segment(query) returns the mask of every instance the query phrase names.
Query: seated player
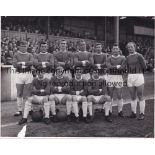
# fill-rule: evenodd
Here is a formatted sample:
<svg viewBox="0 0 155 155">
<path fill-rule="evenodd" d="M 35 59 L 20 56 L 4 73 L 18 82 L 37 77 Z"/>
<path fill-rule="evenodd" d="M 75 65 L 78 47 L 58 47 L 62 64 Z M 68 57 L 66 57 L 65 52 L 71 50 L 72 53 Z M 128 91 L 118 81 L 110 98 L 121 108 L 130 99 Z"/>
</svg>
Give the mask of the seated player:
<svg viewBox="0 0 155 155">
<path fill-rule="evenodd" d="M 112 48 L 112 55 L 107 58 L 107 62 L 106 63 L 108 71 L 107 80 L 106 78 L 107 82 L 108 92 L 110 96 L 112 99 L 111 107 L 110 110 L 110 114 L 112 114 L 113 95 L 115 89 L 116 91 L 116 96 L 118 100 L 118 116 L 120 117 L 124 117 L 123 111 L 123 104 L 122 93 L 122 89 L 124 82 L 123 84 L 123 79 L 122 74 L 123 76 L 123 70 L 125 69 L 126 65 L 126 60 L 125 56 L 121 55 L 120 54 L 120 50 L 118 45 L 116 44 L 114 44 Z"/>
<path fill-rule="evenodd" d="M 37 75 L 37 77 L 33 79 L 32 86 L 32 92 L 31 90 L 32 96 L 28 98 L 28 99 L 25 103 L 25 105 L 23 117 L 19 122 L 19 125 L 23 124 L 27 122 L 27 118 L 30 111 L 32 110 L 32 113 L 34 109 L 32 109 L 36 106 L 37 106 L 39 110 L 44 109 L 45 116 L 44 119 L 45 124 L 50 124 L 49 114 L 50 108 L 49 102 L 48 101 L 48 97 L 50 93 L 50 84 L 48 79 L 46 78 L 44 78 L 44 73 L 42 72 L 38 72 Z"/>
<path fill-rule="evenodd" d="M 102 44 L 101 43 L 97 43 L 95 46 L 95 53 L 93 53 L 93 58 L 94 62 L 93 66 L 94 64 L 95 68 L 96 66 L 99 71 L 99 73 L 104 74 L 105 72 L 105 70 L 104 70 L 106 66 L 107 53 L 106 55 L 106 53 L 102 53 Z"/>
<path fill-rule="evenodd" d="M 88 94 L 87 98 L 88 102 L 88 110 L 91 117 L 92 119 L 92 108 L 93 104 L 101 104 L 103 105 L 104 103 L 105 113 L 105 120 L 108 122 L 112 122 L 112 121 L 109 116 L 109 112 L 111 103 L 111 99 L 110 96 L 106 95 L 106 86 L 104 86 L 105 84 L 104 80 L 99 77 L 98 70 L 93 68 L 91 77 L 88 81 Z"/>
<path fill-rule="evenodd" d="M 88 122 L 87 117 L 87 96 L 86 98 L 87 92 L 87 82 L 82 76 L 82 69 L 80 67 L 76 67 L 78 68 L 75 68 L 75 76 L 70 82 L 70 86 L 71 90 L 70 94 L 72 95 L 73 104 L 72 102 L 73 108 L 73 110 L 76 118 L 76 122 L 80 121 L 79 120 L 79 112 L 78 105 L 81 101 L 82 103 L 82 108 L 84 121 L 87 123 Z"/>
<path fill-rule="evenodd" d="M 69 74 L 71 70 L 72 72 L 73 66 L 73 57 L 72 53 L 67 50 L 67 41 L 64 39 L 62 39 L 61 41 L 60 39 L 59 50 L 60 51 L 54 52 L 53 57 L 54 55 L 54 63 L 55 67 L 56 67 L 60 66 L 64 68 L 65 71 L 70 71 L 68 72 Z M 66 75 L 67 76 L 70 74 Z"/>
<path fill-rule="evenodd" d="M 138 119 L 140 120 L 144 120 L 145 115 L 145 100 L 143 95 L 144 91 L 144 75 L 143 75 L 146 69 L 146 64 L 144 58 L 141 54 L 136 51 L 136 44 L 134 42 L 130 42 L 127 44 L 127 48 L 129 52 L 129 55 L 127 56 L 127 60 L 128 76 L 127 83 L 129 90 L 131 98 L 131 108 L 132 112 L 130 116 L 128 117 L 132 118 L 136 118 L 137 108 L 137 96 L 139 100 L 140 113 Z"/>
<path fill-rule="evenodd" d="M 55 122 L 57 121 L 56 116 L 56 107 L 55 109 L 56 104 L 61 104 L 66 105 L 67 113 L 67 119 L 70 120 L 70 116 L 72 107 L 72 97 L 73 96 L 69 95 L 70 86 L 69 88 L 69 81 L 68 77 L 63 76 L 64 69 L 60 66 L 56 68 L 56 75 L 52 77 L 50 82 L 51 84 L 51 93 L 49 97 L 50 106 L 52 114 L 54 117 L 53 116 L 53 121 Z"/>
<path fill-rule="evenodd" d="M 13 65 L 16 69 L 16 79 L 17 97 L 17 107 L 18 111 L 14 114 L 14 116 L 18 116 L 22 115 L 23 107 L 24 103 L 23 102 L 24 97 L 25 99 L 30 96 L 31 82 L 32 84 L 33 77 L 31 73 L 31 68 L 33 64 L 33 58 L 32 54 L 28 53 L 27 50 L 27 43 L 25 42 L 21 42 L 18 48 L 19 48 L 18 52 L 14 54 L 13 61 Z M 25 97 L 24 94 L 24 89 L 25 91 Z"/>
<path fill-rule="evenodd" d="M 85 76 L 84 78 L 86 78 L 86 75 L 88 72 L 89 74 L 90 68 L 94 62 L 93 59 L 92 53 L 91 53 L 87 51 L 86 50 L 86 44 L 84 40 L 81 40 L 80 43 L 79 51 L 74 54 L 74 63 L 75 67 L 82 67 L 83 69 L 83 76 Z"/>
<path fill-rule="evenodd" d="M 40 52 L 39 54 L 35 54 L 34 57 L 34 67 L 37 69 L 41 69 L 45 70 L 45 74 L 44 76 L 49 79 L 51 79 L 52 75 L 51 70 L 52 72 L 52 68 L 54 71 L 54 60 L 53 55 L 47 52 L 47 43 L 43 42 L 40 44 Z"/>
</svg>

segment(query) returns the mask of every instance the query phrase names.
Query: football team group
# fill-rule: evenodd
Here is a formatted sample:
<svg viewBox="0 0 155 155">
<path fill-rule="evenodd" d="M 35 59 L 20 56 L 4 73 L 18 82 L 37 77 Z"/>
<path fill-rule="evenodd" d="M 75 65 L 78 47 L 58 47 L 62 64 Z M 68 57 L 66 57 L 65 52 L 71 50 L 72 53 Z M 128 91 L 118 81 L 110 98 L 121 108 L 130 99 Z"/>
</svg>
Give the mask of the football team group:
<svg viewBox="0 0 155 155">
<path fill-rule="evenodd" d="M 67 115 L 67 120 L 68 122 L 72 121 L 79 122 L 79 116 L 82 112 L 82 121 L 89 123 L 93 122 L 93 106 L 96 104 L 100 104 L 102 108 L 103 116 L 107 122 L 112 122 L 112 105 L 114 99 L 117 101 L 118 109 L 118 117 L 124 118 L 123 107 L 122 88 L 126 86 L 128 87 L 130 93 L 131 103 L 131 115 L 127 116 L 130 118 L 135 118 L 139 120 L 144 120 L 145 105 L 145 101 L 143 97 L 144 83 L 144 72 L 146 68 L 145 61 L 142 55 L 136 52 L 136 44 L 133 42 L 129 42 L 126 47 L 129 53 L 127 57 L 123 56 L 119 49 L 119 45 L 115 44 L 112 47 L 112 52 L 108 55 L 102 52 L 102 46 L 100 43 L 96 43 L 95 48 L 95 52 L 93 53 L 86 51 L 86 43 L 84 40 L 80 40 L 79 45 L 79 50 L 74 53 L 67 51 L 67 41 L 63 38 L 59 43 L 59 51 L 52 54 L 47 52 L 48 45 L 45 42 L 40 44 L 40 54 L 32 55 L 27 52 L 27 43 L 22 41 L 18 48 L 18 52 L 14 56 L 13 61 L 13 65 L 16 69 L 17 106 L 18 110 L 13 116 L 22 116 L 22 118 L 19 122 L 19 125 L 27 123 L 28 114 L 29 116 L 36 110 L 35 107 L 39 107 L 38 109 L 43 112 L 44 117 L 43 119 L 46 125 L 52 122 L 57 122 L 58 120 L 56 116 L 58 105 L 64 105 Z M 137 98 L 139 101 L 140 112 L 137 117 Z M 124 75 L 127 75 L 127 81 L 124 80 Z M 114 90 L 116 97 L 114 98 Z M 72 116 L 72 115 L 74 115 L 74 120 Z"/>
</svg>

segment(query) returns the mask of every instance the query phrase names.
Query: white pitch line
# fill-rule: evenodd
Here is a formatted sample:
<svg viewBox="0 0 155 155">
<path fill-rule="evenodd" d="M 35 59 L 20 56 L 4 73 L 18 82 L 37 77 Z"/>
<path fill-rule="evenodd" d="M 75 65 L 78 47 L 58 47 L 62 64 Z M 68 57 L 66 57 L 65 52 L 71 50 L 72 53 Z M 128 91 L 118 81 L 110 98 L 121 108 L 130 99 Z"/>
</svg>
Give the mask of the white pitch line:
<svg viewBox="0 0 155 155">
<path fill-rule="evenodd" d="M 4 124 L 2 125 L 1 123 L 1 128 L 3 128 L 11 126 L 18 125 L 18 122 L 13 123 Z M 146 100 L 154 99 L 154 96 L 153 95 L 145 97 L 145 101 Z M 128 99 L 126 100 L 124 100 L 124 104 L 127 105 L 125 104 L 130 104 L 130 101 L 132 100 Z M 116 102 L 115 104 L 114 102 L 113 106 L 117 106 Z"/>
<path fill-rule="evenodd" d="M 14 122 L 16 123 L 10 123 L 1 125 L 1 128 L 8 127 L 9 126 L 13 126 L 18 124 L 18 122 Z"/>
<path fill-rule="evenodd" d="M 27 125 L 24 125 L 22 129 L 21 130 L 17 135 L 18 138 L 24 138 L 25 137 Z"/>
</svg>

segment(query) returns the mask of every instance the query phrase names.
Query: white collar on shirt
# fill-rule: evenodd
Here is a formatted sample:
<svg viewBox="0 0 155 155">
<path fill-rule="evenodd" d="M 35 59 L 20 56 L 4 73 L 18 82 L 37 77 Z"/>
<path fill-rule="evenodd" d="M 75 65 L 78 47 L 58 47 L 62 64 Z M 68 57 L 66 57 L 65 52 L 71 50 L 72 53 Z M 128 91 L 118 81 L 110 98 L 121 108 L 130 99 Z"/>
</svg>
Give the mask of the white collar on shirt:
<svg viewBox="0 0 155 155">
<path fill-rule="evenodd" d="M 99 53 L 94 53 L 97 55 L 102 55 L 104 53 L 101 52 Z"/>
<path fill-rule="evenodd" d="M 120 55 L 116 56 L 112 55 L 113 58 L 117 58 L 121 56 Z"/>
<path fill-rule="evenodd" d="M 22 54 L 27 54 L 29 52 L 24 52 L 24 53 L 18 50 L 19 53 Z"/>
<path fill-rule="evenodd" d="M 92 79 L 95 80 L 99 80 L 100 78 L 100 77 L 97 79 L 95 79 L 92 75 Z"/>
<path fill-rule="evenodd" d="M 41 79 L 40 79 L 37 77 L 38 80 L 41 81 L 45 79 L 45 77 L 44 77 Z"/>
<path fill-rule="evenodd" d="M 80 51 L 78 52 L 86 53 L 88 51 Z"/>
<path fill-rule="evenodd" d="M 42 53 L 44 52 L 40 52 L 40 54 L 47 54 L 49 52 Z"/>
<path fill-rule="evenodd" d="M 75 75 L 75 79 L 78 81 L 82 80 L 82 75 L 80 79 L 77 79 Z"/>
<path fill-rule="evenodd" d="M 133 53 L 128 55 L 133 55 L 137 54 L 137 52 L 135 52 Z"/>
<path fill-rule="evenodd" d="M 64 77 L 62 76 L 60 77 L 56 76 L 57 79 L 62 79 Z"/>
</svg>

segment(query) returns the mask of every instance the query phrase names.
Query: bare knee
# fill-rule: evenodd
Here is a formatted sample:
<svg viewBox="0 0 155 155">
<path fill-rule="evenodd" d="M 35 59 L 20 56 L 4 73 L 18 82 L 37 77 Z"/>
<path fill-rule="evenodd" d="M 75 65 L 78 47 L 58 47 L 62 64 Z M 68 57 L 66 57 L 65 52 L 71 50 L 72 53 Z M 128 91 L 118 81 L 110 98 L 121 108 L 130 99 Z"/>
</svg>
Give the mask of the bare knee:
<svg viewBox="0 0 155 155">
<path fill-rule="evenodd" d="M 49 101 L 55 101 L 55 96 L 54 95 L 50 95 L 49 97 Z"/>
<path fill-rule="evenodd" d="M 47 103 L 48 101 L 48 97 L 46 96 L 44 96 L 43 101 L 43 103 Z"/>
<path fill-rule="evenodd" d="M 33 99 L 33 97 L 28 97 L 27 100 L 28 102 L 32 103 Z"/>
<path fill-rule="evenodd" d="M 86 96 L 82 96 L 82 100 L 81 98 L 82 102 L 87 102 L 87 97 Z"/>
<path fill-rule="evenodd" d="M 75 101 L 76 103 L 77 99 L 76 95 L 73 95 L 72 97 L 74 103 Z"/>
<path fill-rule="evenodd" d="M 111 102 L 111 97 L 107 95 L 106 98 L 106 102 Z"/>
<path fill-rule="evenodd" d="M 87 97 L 88 101 L 88 102 L 92 102 L 93 101 L 93 97 L 94 96 L 90 95 Z"/>
<path fill-rule="evenodd" d="M 71 95 L 67 95 L 67 101 L 72 101 L 72 96 Z"/>
</svg>

